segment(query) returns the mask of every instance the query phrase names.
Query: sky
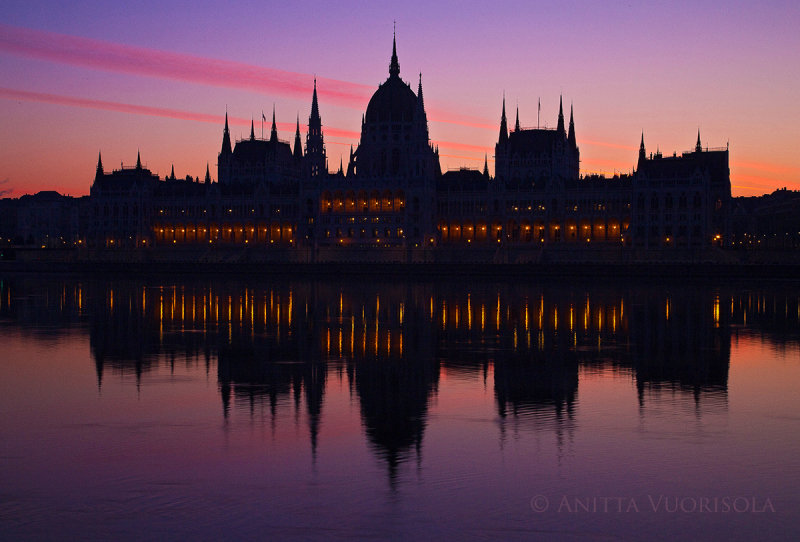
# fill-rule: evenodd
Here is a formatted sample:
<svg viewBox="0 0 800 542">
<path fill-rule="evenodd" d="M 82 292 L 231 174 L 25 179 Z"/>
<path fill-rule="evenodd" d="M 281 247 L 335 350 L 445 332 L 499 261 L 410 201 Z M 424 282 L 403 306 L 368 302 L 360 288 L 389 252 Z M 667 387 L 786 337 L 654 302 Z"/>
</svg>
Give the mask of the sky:
<svg viewBox="0 0 800 542">
<path fill-rule="evenodd" d="M 315 75 L 330 170 L 335 170 L 358 142 L 361 117 L 372 94 L 387 77 L 395 23 L 401 77 L 416 89 L 421 72 L 431 141 L 439 146 L 442 169 L 482 168 L 486 156 L 492 173 L 503 95 L 511 125 L 518 106 L 522 127 L 555 127 L 560 96 L 567 116 L 573 106 L 582 173 L 623 174 L 634 169 L 642 132 L 648 152 L 679 153 L 694 148 L 698 130 L 704 147 L 729 148 L 733 195 L 761 195 L 782 187 L 800 191 L 800 31 L 800 5 L 792 1 L 759 2 L 719 1 L 620 2 L 612 1 L 515 2 L 305 2 L 140 0 L 136 2 L 4 0 L 0 31 L 0 197 L 14 197 L 49 189 L 76 196 L 88 193 L 100 151 L 106 171 L 135 164 L 138 150 L 144 165 L 164 178 L 174 165 L 176 176 L 203 177 L 208 163 L 214 178 L 226 110 L 234 139 L 248 137 L 251 118 L 260 137 L 263 111 L 267 136 L 274 106 L 280 139 L 292 142 L 298 117 L 304 141 Z"/>
</svg>

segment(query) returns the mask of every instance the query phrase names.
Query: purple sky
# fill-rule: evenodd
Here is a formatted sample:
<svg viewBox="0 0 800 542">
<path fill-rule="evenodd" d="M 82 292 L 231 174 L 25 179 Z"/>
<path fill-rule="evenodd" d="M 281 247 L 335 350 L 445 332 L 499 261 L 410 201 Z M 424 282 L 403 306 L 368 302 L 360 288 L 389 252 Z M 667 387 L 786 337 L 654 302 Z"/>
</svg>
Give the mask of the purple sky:
<svg viewBox="0 0 800 542">
<path fill-rule="evenodd" d="M 796 150 L 800 132 L 800 36 L 800 9 L 794 2 L 671 2 L 645 5 L 611 2 L 404 3 L 240 2 L 233 8 L 218 2 L 145 1 L 134 3 L 78 2 L 71 4 L 6 0 L 0 21 L 0 115 L 4 127 L 0 148 L 0 193 L 19 195 L 49 188 L 74 195 L 88 193 L 99 149 L 107 169 L 134 162 L 138 148 L 147 167 L 164 176 L 174 162 L 176 174 L 202 176 L 208 161 L 213 173 L 226 106 L 233 120 L 232 134 L 239 138 L 249 133 L 248 120 L 255 117 L 258 134 L 262 109 L 269 117 L 275 104 L 281 138 L 292 141 L 297 114 L 304 134 L 314 73 L 318 76 L 322 116 L 331 170 L 356 142 L 361 117 L 371 92 L 387 77 L 393 19 L 396 23 L 401 76 L 414 85 L 421 70 L 432 140 L 440 145 L 443 168 L 482 167 L 484 154 L 491 156 L 498 129 L 501 100 L 504 91 L 511 118 L 518 103 L 522 126 L 537 125 L 537 100 L 542 99 L 541 125 L 555 126 L 559 95 L 574 105 L 582 172 L 630 171 L 636 159 L 639 138 L 643 130 L 648 151 L 677 152 L 693 148 L 698 128 L 705 146 L 723 147 L 730 141 L 732 180 L 734 195 L 762 194 L 784 186 L 800 190 L 800 159 Z"/>
</svg>

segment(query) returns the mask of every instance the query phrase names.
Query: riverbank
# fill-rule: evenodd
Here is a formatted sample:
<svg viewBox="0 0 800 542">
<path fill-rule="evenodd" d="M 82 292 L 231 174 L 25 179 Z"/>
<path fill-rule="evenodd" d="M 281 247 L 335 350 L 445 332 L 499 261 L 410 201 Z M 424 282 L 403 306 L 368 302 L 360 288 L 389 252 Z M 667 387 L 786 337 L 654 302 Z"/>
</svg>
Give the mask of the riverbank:
<svg viewBox="0 0 800 542">
<path fill-rule="evenodd" d="M 662 252 L 638 253 L 626 250 L 570 251 L 454 251 L 442 250 L 412 253 L 405 251 L 338 251 L 336 260 L 323 253 L 288 249 L 284 251 L 250 251 L 230 248 L 205 251 L 170 249 L 81 251 L 72 249 L 16 249 L 13 259 L 0 261 L 0 273 L 103 273 L 126 274 L 229 275 L 349 276 L 382 277 L 398 276 L 444 278 L 452 276 L 469 277 L 556 277 L 615 278 L 624 277 L 675 278 L 800 279 L 800 254 L 779 252 L 745 253 L 718 250 L 700 253 Z"/>
</svg>

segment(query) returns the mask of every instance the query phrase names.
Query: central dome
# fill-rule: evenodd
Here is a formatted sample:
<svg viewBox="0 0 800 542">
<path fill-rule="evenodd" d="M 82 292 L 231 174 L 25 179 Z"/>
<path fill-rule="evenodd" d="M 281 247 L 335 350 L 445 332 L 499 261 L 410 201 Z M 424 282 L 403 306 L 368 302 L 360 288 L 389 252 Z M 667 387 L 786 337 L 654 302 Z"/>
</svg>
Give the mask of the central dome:
<svg viewBox="0 0 800 542">
<path fill-rule="evenodd" d="M 404 82 L 396 75 L 390 75 L 386 82 L 381 85 L 371 98 L 367 107 L 365 119 L 367 123 L 402 122 L 409 122 L 413 121 L 418 99 L 408 84 Z"/>
<path fill-rule="evenodd" d="M 393 48 L 389 71 L 389 77 L 373 95 L 367 107 L 365 120 L 368 124 L 379 123 L 396 123 L 413 121 L 417 104 L 417 97 L 413 92 L 408 84 L 402 81 L 399 76 L 399 65 L 396 50 L 396 41 L 393 37 Z"/>
</svg>

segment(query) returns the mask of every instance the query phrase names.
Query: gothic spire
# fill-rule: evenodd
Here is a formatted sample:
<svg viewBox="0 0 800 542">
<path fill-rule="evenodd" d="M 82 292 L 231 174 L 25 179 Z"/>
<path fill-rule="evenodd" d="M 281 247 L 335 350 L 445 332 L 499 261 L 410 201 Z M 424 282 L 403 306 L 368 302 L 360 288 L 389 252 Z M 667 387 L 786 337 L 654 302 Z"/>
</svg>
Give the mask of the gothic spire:
<svg viewBox="0 0 800 542">
<path fill-rule="evenodd" d="M 424 109 L 423 95 L 422 84 L 422 75 L 420 71 L 419 75 L 418 96 L 417 94 L 418 102 L 418 106 L 423 109 Z"/>
<path fill-rule="evenodd" d="M 278 138 L 276 124 L 275 106 L 273 103 L 273 109 L 272 122 L 270 140 L 272 142 L 277 142 Z"/>
<path fill-rule="evenodd" d="M 207 167 L 204 181 L 206 185 L 207 184 L 210 184 L 211 180 L 210 175 L 210 171 L 208 161 L 207 163 Z"/>
<path fill-rule="evenodd" d="M 321 118 L 319 112 L 316 82 L 316 78 L 314 78 L 311 111 L 308 123 L 308 129 L 306 137 L 305 159 L 305 166 L 309 174 L 312 176 L 322 175 L 327 173 L 327 160 L 326 160 Z"/>
<path fill-rule="evenodd" d="M 396 34 L 393 30 L 393 49 L 392 54 L 389 71 L 390 77 L 399 77 L 399 65 L 396 50 Z"/>
<path fill-rule="evenodd" d="M 576 139 L 574 123 L 573 111 L 573 107 L 571 103 L 570 110 L 570 115 L 568 137 L 568 141 L 573 148 L 577 147 Z"/>
<path fill-rule="evenodd" d="M 697 137 L 696 148 L 695 147 L 696 152 L 701 152 L 702 150 L 701 140 L 700 137 L 700 132 L 698 128 L 698 133 Z"/>
<path fill-rule="evenodd" d="M 228 115 L 226 110 L 225 119 L 225 124 L 223 134 L 223 139 L 222 146 L 220 154 L 231 154 L 232 148 L 229 130 L 228 121 Z"/>
<path fill-rule="evenodd" d="M 516 112 L 515 131 L 515 132 L 519 132 L 520 130 L 519 113 L 519 109 L 517 105 Z"/>
<path fill-rule="evenodd" d="M 299 112 L 297 118 L 296 130 L 294 146 L 294 154 L 295 158 L 302 158 L 302 150 L 300 134 L 299 123 Z"/>
<path fill-rule="evenodd" d="M 499 142 L 503 143 L 507 142 L 508 138 L 507 120 L 506 116 L 505 105 L 505 96 L 503 96 L 503 101 L 501 119 L 500 127 Z"/>
<path fill-rule="evenodd" d="M 315 120 L 320 118 L 318 104 L 317 92 L 316 83 L 316 77 L 314 78 L 313 93 L 312 100 L 311 113 L 310 117 Z"/>
<path fill-rule="evenodd" d="M 255 140 L 254 129 L 254 122 L 252 118 L 251 119 L 251 130 L 250 139 L 251 141 Z"/>
<path fill-rule="evenodd" d="M 350 146 L 349 163 L 348 161 L 347 177 L 350 177 L 354 172 L 354 166 L 355 168 L 354 159 L 354 155 L 352 142 Z"/>
<path fill-rule="evenodd" d="M 137 150 L 137 156 L 136 169 L 141 170 L 142 168 L 142 166 L 140 158 L 140 153 L 138 149 Z"/>
<path fill-rule="evenodd" d="M 171 180 L 175 180 L 174 164 L 172 164 L 171 169 L 171 171 L 169 179 Z"/>
<path fill-rule="evenodd" d="M 639 152 L 639 156 L 640 160 L 645 158 L 646 157 L 646 153 L 644 139 L 643 132 L 642 132 L 640 145 Z"/>
<path fill-rule="evenodd" d="M 98 152 L 98 162 L 96 172 L 96 179 L 97 179 L 101 178 L 104 174 L 104 172 L 102 162 L 101 154 L 102 153 Z"/>
<path fill-rule="evenodd" d="M 488 159 L 488 155 L 489 154 L 485 153 L 485 160 L 483 173 L 484 177 L 489 178 Z"/>
<path fill-rule="evenodd" d="M 557 131 L 560 133 L 565 133 L 565 128 L 563 110 L 563 101 L 560 95 L 559 108 Z"/>
</svg>

